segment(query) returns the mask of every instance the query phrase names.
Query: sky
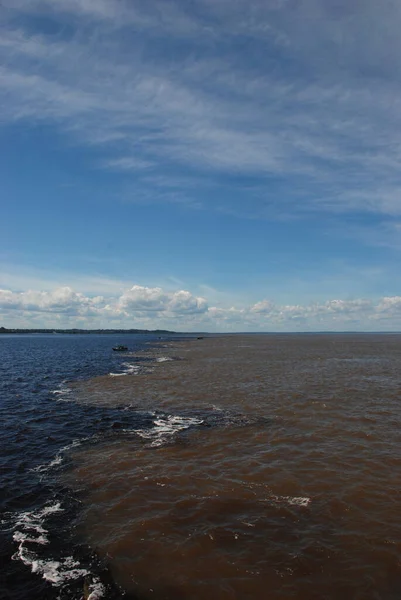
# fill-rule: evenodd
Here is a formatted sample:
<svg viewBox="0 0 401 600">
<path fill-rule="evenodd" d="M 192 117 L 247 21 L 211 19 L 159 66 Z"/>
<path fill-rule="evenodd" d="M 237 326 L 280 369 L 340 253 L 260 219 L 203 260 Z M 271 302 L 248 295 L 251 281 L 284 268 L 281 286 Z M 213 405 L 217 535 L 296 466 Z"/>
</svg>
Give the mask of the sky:
<svg viewBox="0 0 401 600">
<path fill-rule="evenodd" d="M 138 0 L 0 0 L 0 36 L 0 327 L 165 328 L 180 331 L 401 331 L 401 3 L 393 0 Z"/>
</svg>

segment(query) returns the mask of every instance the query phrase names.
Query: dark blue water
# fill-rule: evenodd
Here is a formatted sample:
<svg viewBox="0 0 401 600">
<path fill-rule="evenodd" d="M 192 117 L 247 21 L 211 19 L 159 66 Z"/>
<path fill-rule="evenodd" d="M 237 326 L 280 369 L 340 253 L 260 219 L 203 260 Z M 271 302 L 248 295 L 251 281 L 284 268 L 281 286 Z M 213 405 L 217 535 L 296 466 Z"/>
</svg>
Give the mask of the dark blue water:
<svg viewBox="0 0 401 600">
<path fill-rule="evenodd" d="M 108 598 L 119 597 L 119 592 L 107 583 L 107 574 L 89 549 L 81 546 L 74 536 L 74 516 L 80 501 L 60 485 L 58 475 L 67 460 L 68 450 L 72 445 L 96 443 L 99 439 L 112 438 L 126 429 L 142 429 L 153 426 L 151 415 L 133 410 L 95 407 L 76 402 L 67 383 L 112 372 L 119 373 L 127 370 L 127 362 L 136 362 L 132 357 L 111 351 L 114 344 L 123 343 L 133 352 L 148 348 L 158 337 L 139 335 L 1 335 L 0 340 L 0 447 L 1 493 L 0 497 L 2 578 L 0 582 L 0 598 L 18 600 L 46 598 L 82 598 L 84 589 L 86 596 L 96 597 L 95 582 L 101 579 Z"/>
</svg>

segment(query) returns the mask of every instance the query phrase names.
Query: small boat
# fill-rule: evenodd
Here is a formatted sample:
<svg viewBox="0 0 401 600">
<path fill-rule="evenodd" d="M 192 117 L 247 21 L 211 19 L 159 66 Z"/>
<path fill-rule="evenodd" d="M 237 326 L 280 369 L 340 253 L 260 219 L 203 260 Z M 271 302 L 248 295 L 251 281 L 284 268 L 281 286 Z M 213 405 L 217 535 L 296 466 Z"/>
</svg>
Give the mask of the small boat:
<svg viewBox="0 0 401 600">
<path fill-rule="evenodd" d="M 123 345 L 118 345 L 114 347 L 111 349 L 114 351 L 122 352 L 123 351 L 127 351 L 128 349 L 128 347 Z"/>
</svg>

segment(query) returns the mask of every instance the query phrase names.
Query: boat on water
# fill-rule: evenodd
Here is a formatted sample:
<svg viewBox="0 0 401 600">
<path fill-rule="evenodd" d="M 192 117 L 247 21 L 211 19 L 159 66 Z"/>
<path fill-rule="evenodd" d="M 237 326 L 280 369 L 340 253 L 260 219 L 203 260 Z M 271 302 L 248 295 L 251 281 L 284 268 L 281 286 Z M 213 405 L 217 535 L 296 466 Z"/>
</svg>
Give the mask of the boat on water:
<svg viewBox="0 0 401 600">
<path fill-rule="evenodd" d="M 113 351 L 120 351 L 118 352 L 127 351 L 128 349 L 128 347 L 123 345 L 118 345 L 114 347 L 113 346 Z"/>
</svg>

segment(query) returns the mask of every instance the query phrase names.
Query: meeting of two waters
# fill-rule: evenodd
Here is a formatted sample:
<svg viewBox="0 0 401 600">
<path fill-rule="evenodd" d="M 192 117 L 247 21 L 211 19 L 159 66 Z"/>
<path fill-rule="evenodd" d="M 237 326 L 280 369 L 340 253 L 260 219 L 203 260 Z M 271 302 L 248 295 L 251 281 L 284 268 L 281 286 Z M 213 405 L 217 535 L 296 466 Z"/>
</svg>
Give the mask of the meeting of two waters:
<svg viewBox="0 0 401 600">
<path fill-rule="evenodd" d="M 401 334 L 274 334 L 206 337 L 202 340 L 181 338 L 160 340 L 151 336 L 126 336 L 123 340 L 130 350 L 120 355 L 110 349 L 122 339 L 104 335 L 0 336 L 2 478 L 1 519 L 2 597 L 8 599 L 127 598 L 163 600 L 244 599 L 397 599 L 401 596 L 400 445 Z"/>
</svg>

